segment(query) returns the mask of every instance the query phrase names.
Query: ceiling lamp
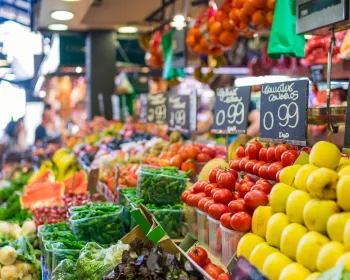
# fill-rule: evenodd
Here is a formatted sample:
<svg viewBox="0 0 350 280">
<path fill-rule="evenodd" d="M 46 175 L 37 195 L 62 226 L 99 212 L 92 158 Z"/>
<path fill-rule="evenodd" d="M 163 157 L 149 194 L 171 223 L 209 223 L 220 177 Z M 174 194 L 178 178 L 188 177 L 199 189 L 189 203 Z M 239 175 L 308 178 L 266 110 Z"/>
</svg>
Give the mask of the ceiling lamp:
<svg viewBox="0 0 350 280">
<path fill-rule="evenodd" d="M 51 14 L 51 18 L 56 19 L 54 20 L 66 21 L 70 20 L 74 18 L 74 14 L 71 12 L 67 11 L 63 11 L 57 10 L 58 11 L 53 11 Z"/>
<path fill-rule="evenodd" d="M 185 17 L 183 15 L 179 14 L 177 15 L 175 15 L 173 19 L 174 22 L 184 22 L 185 21 Z"/>
<path fill-rule="evenodd" d="M 56 31 L 64 31 L 68 30 L 68 26 L 65 24 L 50 24 L 48 27 L 49 30 Z"/>
<path fill-rule="evenodd" d="M 124 27 L 120 27 L 116 30 L 120 33 L 125 34 L 129 34 L 138 32 L 138 28 L 134 26 L 122 26 Z"/>
</svg>

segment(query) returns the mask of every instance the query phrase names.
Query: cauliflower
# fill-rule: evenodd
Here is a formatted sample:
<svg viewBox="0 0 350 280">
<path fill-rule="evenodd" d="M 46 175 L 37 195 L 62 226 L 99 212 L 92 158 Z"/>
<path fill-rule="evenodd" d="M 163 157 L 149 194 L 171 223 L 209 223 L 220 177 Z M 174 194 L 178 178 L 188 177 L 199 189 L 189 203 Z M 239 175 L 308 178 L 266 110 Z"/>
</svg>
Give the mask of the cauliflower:
<svg viewBox="0 0 350 280">
<path fill-rule="evenodd" d="M 16 251 L 13 247 L 9 246 L 4 246 L 0 251 L 0 260 L 1 264 L 5 265 L 6 266 L 12 265 L 16 260 L 17 256 L 18 255 Z"/>
</svg>

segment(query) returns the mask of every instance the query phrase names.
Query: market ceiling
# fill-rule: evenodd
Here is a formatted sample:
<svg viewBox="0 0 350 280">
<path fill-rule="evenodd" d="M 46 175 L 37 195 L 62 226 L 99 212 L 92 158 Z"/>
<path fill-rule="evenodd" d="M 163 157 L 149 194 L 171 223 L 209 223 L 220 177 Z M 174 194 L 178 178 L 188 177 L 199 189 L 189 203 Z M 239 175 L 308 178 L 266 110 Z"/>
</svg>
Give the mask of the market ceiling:
<svg viewBox="0 0 350 280">
<path fill-rule="evenodd" d="M 83 31 L 91 29 L 116 29 L 119 27 L 129 25 L 136 26 L 141 31 L 148 31 L 155 27 L 160 22 L 148 21 L 145 20 L 162 6 L 162 2 L 170 2 L 175 4 L 169 6 L 165 12 L 165 18 L 170 19 L 175 14 L 182 14 L 185 4 L 193 1 L 179 0 L 74 0 L 40 0 L 37 5 L 35 15 L 36 20 L 35 27 L 39 30 L 46 30 L 50 24 L 66 24 L 69 30 L 78 31 Z M 51 15 L 55 11 L 68 11 L 74 14 L 73 20 L 62 21 L 53 19 Z M 190 14 L 193 18 L 198 15 L 202 8 L 197 6 L 193 7 L 191 4 Z M 216 3 L 220 5 L 221 0 Z"/>
</svg>

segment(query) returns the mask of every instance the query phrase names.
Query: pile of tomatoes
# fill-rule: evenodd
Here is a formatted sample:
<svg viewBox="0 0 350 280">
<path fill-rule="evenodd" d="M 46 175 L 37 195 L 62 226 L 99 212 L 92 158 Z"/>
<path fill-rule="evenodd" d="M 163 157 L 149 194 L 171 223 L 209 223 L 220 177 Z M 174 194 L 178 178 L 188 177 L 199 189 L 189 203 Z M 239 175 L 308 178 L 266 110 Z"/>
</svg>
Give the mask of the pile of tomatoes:
<svg viewBox="0 0 350 280">
<path fill-rule="evenodd" d="M 288 144 L 280 144 L 276 146 L 263 145 L 262 143 L 256 141 L 250 143 L 246 146 L 241 146 L 236 149 L 236 153 L 238 158 L 232 161 L 232 168 L 237 171 L 243 171 L 250 174 L 253 174 L 259 177 L 275 181 L 279 181 L 278 177 L 279 171 L 283 168 L 294 164 L 300 153 L 297 146 L 293 146 Z M 309 147 L 305 147 L 301 150 L 309 153 L 311 149 Z"/>
<path fill-rule="evenodd" d="M 190 249 L 188 253 L 189 257 L 201 267 L 213 278 L 217 280 L 227 280 L 231 279 L 229 274 L 224 272 L 224 270 L 212 263 L 210 259 L 206 250 L 201 247 L 197 246 L 195 246 Z"/>
</svg>

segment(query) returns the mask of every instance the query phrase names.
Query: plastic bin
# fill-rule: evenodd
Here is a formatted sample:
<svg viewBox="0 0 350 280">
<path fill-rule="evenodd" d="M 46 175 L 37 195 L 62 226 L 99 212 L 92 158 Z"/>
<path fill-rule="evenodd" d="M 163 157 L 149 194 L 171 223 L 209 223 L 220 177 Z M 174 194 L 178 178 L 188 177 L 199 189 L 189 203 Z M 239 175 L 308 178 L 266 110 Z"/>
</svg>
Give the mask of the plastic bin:
<svg viewBox="0 0 350 280">
<path fill-rule="evenodd" d="M 197 217 L 197 213 L 196 208 L 188 206 L 187 205 L 186 210 L 187 214 L 186 215 L 188 219 L 188 223 L 189 233 L 192 238 L 197 240 L 198 238 L 198 230 Z"/>
<path fill-rule="evenodd" d="M 116 203 L 124 206 L 127 202 L 127 198 L 131 197 L 136 196 L 136 188 L 118 188 L 117 191 L 117 199 Z"/>
<path fill-rule="evenodd" d="M 202 210 L 196 209 L 197 213 L 198 229 L 198 240 L 200 244 L 206 245 L 208 246 L 209 237 L 208 228 L 208 223 L 207 216 L 206 212 L 200 211 Z"/>
<path fill-rule="evenodd" d="M 80 252 L 80 250 L 78 249 L 70 249 L 62 248 L 63 243 L 54 243 L 52 246 L 52 272 L 62 260 L 67 259 L 75 261 L 78 259 Z"/>
<path fill-rule="evenodd" d="M 232 230 L 226 228 L 220 224 L 220 227 L 222 235 L 222 260 L 223 264 L 227 266 L 233 257 L 236 253 L 238 244 L 241 238 L 241 237 L 245 234 L 240 232 Z"/>
<path fill-rule="evenodd" d="M 209 252 L 218 258 L 221 259 L 222 244 L 222 235 L 220 227 L 220 221 L 214 219 L 207 215 L 209 234 Z"/>
<path fill-rule="evenodd" d="M 181 178 L 174 176 L 165 175 L 157 174 L 150 173 L 147 169 L 162 169 L 156 167 L 142 166 L 140 170 L 137 187 L 137 197 L 144 200 L 145 203 L 152 203 L 160 205 L 169 204 L 175 204 L 180 202 L 182 192 L 186 189 L 188 178 Z M 181 172 L 178 173 L 181 174 Z"/>
<path fill-rule="evenodd" d="M 119 211 L 108 215 L 98 216 L 89 218 L 85 218 L 74 220 L 76 214 L 71 217 L 69 221 L 70 223 L 70 227 L 74 234 L 76 238 L 80 241 L 92 242 L 96 242 L 100 244 L 111 244 L 118 241 L 120 239 L 125 235 L 125 231 L 123 219 L 123 211 L 124 207 L 121 206 Z"/>
<path fill-rule="evenodd" d="M 52 255 L 53 251 L 52 247 L 55 242 L 56 244 L 56 241 L 49 241 L 44 243 L 44 255 L 45 263 L 47 270 L 51 275 L 52 272 Z"/>
</svg>

